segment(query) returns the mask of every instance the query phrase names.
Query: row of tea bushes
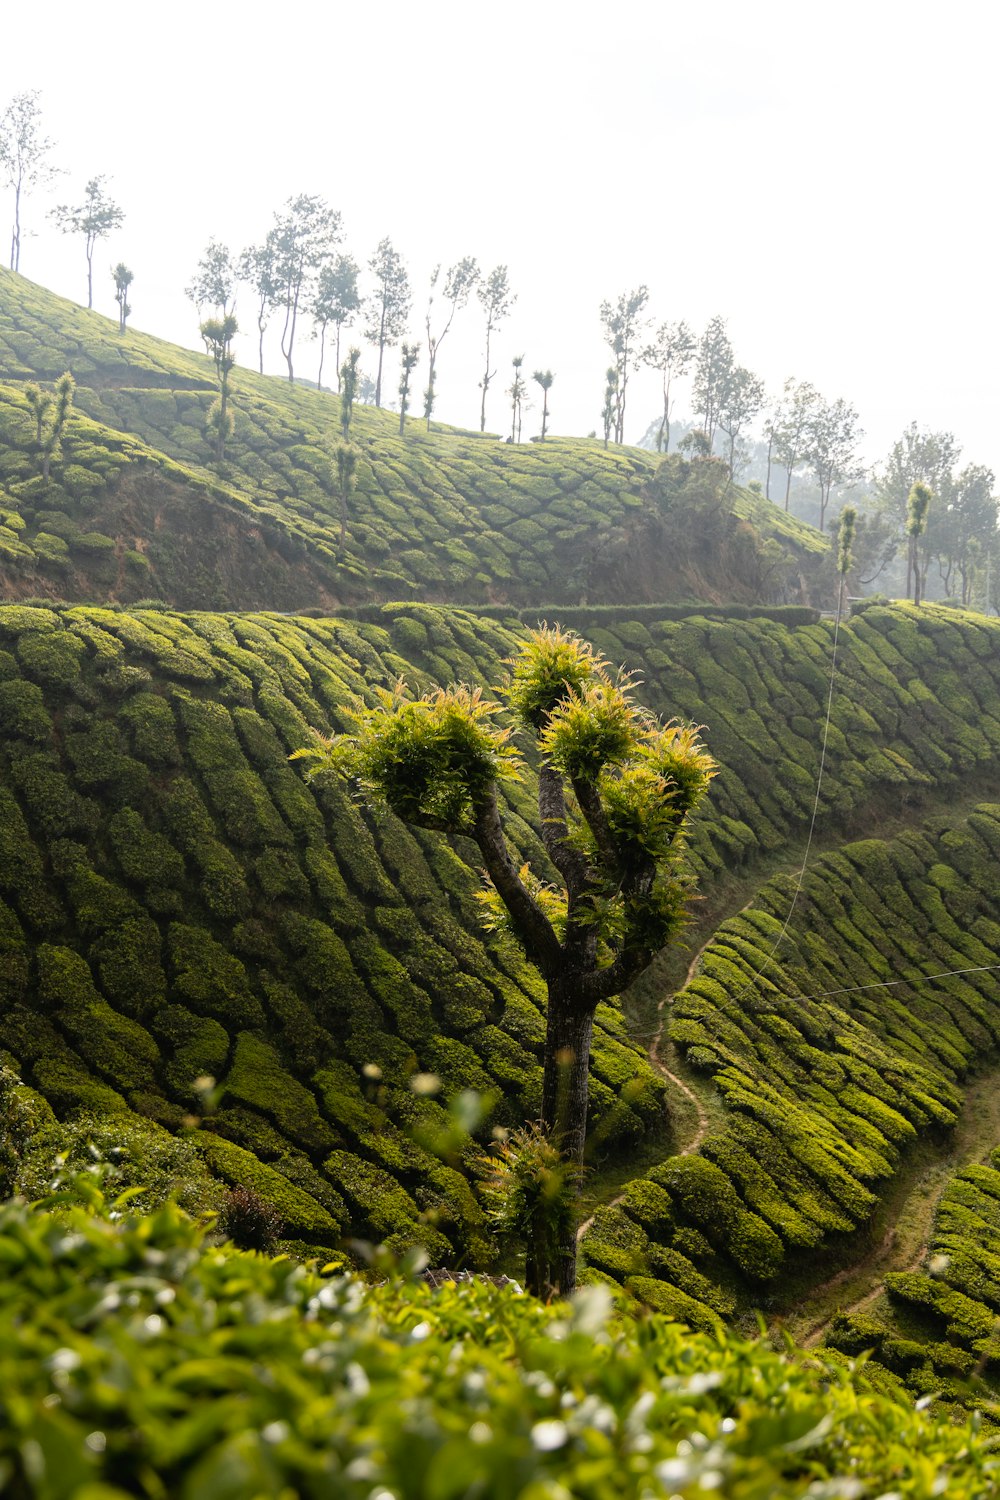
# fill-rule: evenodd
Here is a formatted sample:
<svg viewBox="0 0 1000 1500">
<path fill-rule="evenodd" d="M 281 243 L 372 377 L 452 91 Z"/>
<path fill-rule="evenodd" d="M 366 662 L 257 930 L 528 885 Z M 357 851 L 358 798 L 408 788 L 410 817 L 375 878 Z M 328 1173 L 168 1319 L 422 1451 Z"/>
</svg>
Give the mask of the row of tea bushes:
<svg viewBox="0 0 1000 1500">
<path fill-rule="evenodd" d="M 662 511 L 651 482 L 660 460 L 655 455 L 579 439 L 515 445 L 414 421 L 402 439 L 393 413 L 357 405 L 351 432 L 359 450 L 354 492 L 348 497 L 346 545 L 340 547 L 341 498 L 335 470 L 341 423 L 339 397 L 245 370 L 232 373 L 234 431 L 221 477 L 212 463 L 205 423 L 216 392 L 210 360 L 135 333 L 120 337 L 111 324 L 13 276 L 0 277 L 0 412 L 0 434 L 5 439 L 0 481 L 16 487 L 26 482 L 20 439 L 34 432 L 20 393 L 27 379 L 50 380 L 68 368 L 77 380 L 76 406 L 91 419 L 84 434 L 77 422 L 43 499 L 49 510 L 66 511 L 81 532 L 92 531 L 95 511 L 106 524 L 122 485 L 107 474 L 105 455 L 125 433 L 137 440 L 132 463 L 168 460 L 227 513 L 252 514 L 269 547 L 302 567 L 298 603 L 426 596 L 465 601 L 502 597 L 575 601 L 617 587 L 611 556 Z M 184 529 L 174 506 L 160 505 L 157 526 L 145 525 L 141 543 L 127 548 L 149 563 L 149 594 L 188 602 L 182 570 L 171 566 L 170 531 Z M 803 557 L 821 555 L 827 546 L 822 536 L 749 492 L 726 490 L 734 512 Z M 196 602 L 204 606 L 280 603 L 248 561 L 238 590 L 225 574 Z M 61 575 L 65 591 L 74 580 L 57 532 L 42 532 L 41 575 Z M 90 565 L 91 597 L 135 598 L 127 577 L 109 580 Z"/>
<path fill-rule="evenodd" d="M 939 817 L 890 841 L 863 840 L 814 862 L 798 895 L 792 876 L 770 881 L 745 912 L 723 923 L 704 952 L 693 980 L 673 1001 L 668 1034 L 712 1080 L 727 1108 L 727 1124 L 707 1136 L 696 1156 L 669 1159 L 629 1187 L 621 1204 L 598 1215 L 584 1245 L 591 1265 L 631 1286 L 655 1306 L 667 1306 L 696 1285 L 691 1273 L 711 1278 L 738 1298 L 780 1307 L 779 1274 L 809 1258 L 812 1265 L 825 1241 L 865 1224 L 908 1143 L 919 1133 L 952 1125 L 962 1102 L 961 1079 L 1000 1042 L 1000 914 L 994 862 L 1000 843 L 1000 806 L 986 803 L 962 819 Z M 703 1288 L 699 1301 L 720 1313 Z M 664 1252 L 683 1252 L 685 1264 Z"/>
<path fill-rule="evenodd" d="M 489 1256 L 481 1214 L 462 1174 L 416 1143 L 448 1126 L 443 1104 L 470 1086 L 497 1103 L 492 1124 L 511 1126 L 539 1112 L 543 992 L 537 977 L 508 943 L 479 935 L 475 875 L 458 850 L 357 805 L 340 784 L 309 786 L 287 756 L 319 730 L 345 726 L 349 699 L 404 672 L 431 681 L 397 652 L 386 629 L 346 622 L 243 617 L 8 606 L 0 609 L 0 1048 L 58 1113 L 134 1111 L 176 1130 L 196 1103 L 191 1084 L 201 1075 L 217 1078 L 224 1092 L 201 1145 L 213 1172 L 276 1201 L 291 1237 L 332 1246 L 346 1233 L 403 1247 L 419 1239 L 440 1259 Z M 663 1087 L 614 1008 L 602 1007 L 595 1047 L 594 1124 L 610 1150 L 663 1125 Z M 442 618 L 434 635 L 439 664 L 495 678 L 515 639 L 500 627 L 457 614 Z M 509 815 L 527 853 L 538 852 L 528 828 L 530 788 L 516 788 Z M 438 1076 L 442 1098 L 414 1096 L 408 1081 L 416 1072 Z"/>
<path fill-rule="evenodd" d="M 889 1370 L 919 1397 L 935 1396 L 951 1413 L 983 1407 L 984 1397 L 992 1404 L 1000 1366 L 1000 1152 L 993 1150 L 988 1163 L 967 1166 L 950 1181 L 939 1202 L 931 1241 L 922 1269 L 888 1274 L 884 1283 L 888 1296 L 873 1311 L 838 1316 L 827 1335 L 828 1346 L 852 1355 L 869 1352 L 871 1367 Z"/>
<path fill-rule="evenodd" d="M 472 851 L 406 829 L 390 816 L 361 809 L 340 785 L 308 786 L 286 757 L 317 729 L 343 728 L 349 697 L 404 674 L 418 685 L 458 678 L 496 682 L 522 628 L 430 605 L 384 610 L 381 622 L 10 606 L 0 609 L 0 980 L 5 998 L 0 1043 L 59 1112 L 132 1108 L 175 1129 L 191 1107 L 191 1081 L 203 1073 L 226 1081 L 214 1128 L 219 1172 L 250 1174 L 250 1159 L 292 1175 L 336 1222 L 375 1238 L 389 1231 L 371 1216 L 384 1198 L 403 1239 L 438 1233 L 461 1245 L 482 1229 L 454 1181 L 430 1187 L 431 1163 L 411 1143 L 415 1116 L 444 1124 L 438 1102 L 411 1096 L 406 1077 L 415 1070 L 438 1074 L 447 1096 L 469 1086 L 501 1097 L 496 1123 L 510 1124 L 537 1113 L 544 1002 L 538 978 L 511 948 L 478 935 Z M 810 795 L 793 775 L 794 745 L 782 714 L 821 710 L 831 635 L 826 624 L 785 627 L 775 621 L 646 620 L 639 626 L 616 620 L 602 645 L 640 667 L 651 706 L 707 720 L 713 749 L 735 680 L 772 692 L 772 708 L 717 782 L 716 808 L 694 832 L 694 858 L 706 872 L 726 864 L 739 811 L 742 858 L 795 835 L 809 816 Z M 916 720 L 909 710 L 927 646 L 955 661 L 953 694 L 986 693 L 995 668 L 984 650 L 996 632 L 944 612 L 869 611 L 842 635 L 845 674 L 884 654 L 893 688 L 860 725 L 845 692 L 834 705 L 844 742 L 830 756 L 827 807 L 861 816 L 893 772 L 904 789 L 951 785 L 960 732 L 957 706 Z M 801 1166 L 806 1205 L 758 1182 L 754 1203 L 728 1198 L 727 1220 L 708 1227 L 738 1245 L 746 1274 L 766 1277 L 786 1246 L 858 1222 L 892 1160 L 876 1141 L 860 1165 L 840 1151 L 836 1111 L 819 1151 L 821 1189 L 811 1188 L 812 1156 Z M 594 1059 L 593 1115 L 608 1150 L 662 1129 L 662 1085 L 611 1007 L 602 1008 Z M 955 1091 L 934 1069 L 960 1071 L 963 1056 L 951 1039 L 927 1060 L 926 1109 L 951 1110 Z M 511 792 L 510 827 L 524 854 L 541 864 L 528 783 Z M 663 1191 L 696 1202 L 720 1187 L 707 1162 L 685 1166 Z M 991 768 L 995 733 L 985 708 L 963 764 L 974 772 Z M 708 1241 L 692 1207 L 678 1252 L 693 1266 L 688 1285 Z M 904 1126 L 866 1104 L 878 1140 Z M 775 782 L 796 794 L 768 803 Z M 764 940 L 747 917 L 749 949 Z M 383 1072 L 377 1085 L 363 1076 L 366 1064 Z M 610 1246 L 617 1219 L 601 1229 Z M 778 1056 L 780 1034 L 762 1056 Z"/>
</svg>

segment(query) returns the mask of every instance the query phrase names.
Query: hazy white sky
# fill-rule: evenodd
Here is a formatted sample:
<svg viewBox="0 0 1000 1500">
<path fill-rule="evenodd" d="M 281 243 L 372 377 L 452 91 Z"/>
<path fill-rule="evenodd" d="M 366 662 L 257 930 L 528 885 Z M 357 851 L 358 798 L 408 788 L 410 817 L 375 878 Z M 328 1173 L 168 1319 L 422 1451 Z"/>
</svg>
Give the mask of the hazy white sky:
<svg viewBox="0 0 1000 1500">
<path fill-rule="evenodd" d="M 586 432 L 598 426 L 606 358 L 597 311 L 602 299 L 645 281 L 657 320 L 684 317 L 698 328 L 716 311 L 727 318 L 737 355 L 775 390 L 792 374 L 859 407 L 872 460 L 882 454 L 910 419 L 956 432 L 967 459 L 1000 467 L 997 409 L 995 6 L 986 0 L 844 0 L 823 7 L 798 0 L 622 0 L 601 7 L 560 0 L 419 3 L 289 0 L 282 6 L 179 0 L 167 5 L 48 2 L 5 13 L 0 99 L 36 87 L 66 175 L 52 194 L 28 201 L 21 271 L 61 292 L 85 301 L 83 243 L 62 238 L 44 218 L 56 198 L 76 200 L 87 177 L 103 171 L 128 215 L 122 231 L 98 248 L 95 305 L 114 313 L 109 266 L 123 256 L 134 269 L 134 325 L 194 345 L 197 316 L 182 291 L 210 235 L 240 247 L 265 233 L 273 211 L 290 193 L 319 192 L 343 212 L 347 247 L 362 263 L 385 234 L 405 256 L 416 288 L 411 331 L 421 339 L 429 269 L 471 253 L 486 268 L 505 261 L 520 299 L 498 342 L 501 369 L 490 394 L 490 425 L 504 429 L 510 354 L 556 373 L 550 399 L 553 431 Z M 457 321 L 440 354 L 438 415 L 445 421 L 478 422 L 481 326 L 475 303 Z M 635 378 L 626 437 L 635 441 L 658 411 L 656 375 Z M 301 341 L 296 368 L 315 376 L 315 346 Z M 275 329 L 269 365 L 282 369 Z"/>
</svg>

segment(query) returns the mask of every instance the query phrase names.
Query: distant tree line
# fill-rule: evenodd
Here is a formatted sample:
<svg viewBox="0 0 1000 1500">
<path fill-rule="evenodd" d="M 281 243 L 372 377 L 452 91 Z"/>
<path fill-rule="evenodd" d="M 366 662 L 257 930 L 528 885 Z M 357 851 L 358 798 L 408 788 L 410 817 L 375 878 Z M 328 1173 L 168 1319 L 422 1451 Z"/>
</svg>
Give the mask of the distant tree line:
<svg viewBox="0 0 1000 1500">
<path fill-rule="evenodd" d="M 809 517 L 825 530 L 856 486 L 868 480 L 871 495 L 860 500 L 853 575 L 862 587 L 879 580 L 897 584 L 918 598 L 929 586 L 964 604 L 1000 589 L 995 476 L 983 465 L 958 466 L 959 447 L 953 434 L 908 427 L 883 464 L 871 471 L 861 459 L 862 430 L 856 408 L 842 397 L 828 398 L 807 381 L 789 377 L 776 395 L 736 357 L 724 318 L 714 315 L 699 335 L 684 319 L 655 321 L 647 285 L 641 284 L 599 304 L 600 323 L 609 352 L 600 415 L 604 445 L 624 443 L 631 384 L 638 367 L 657 372 L 663 404 L 649 439 L 660 453 L 670 452 L 676 392 L 685 379 L 695 422 L 678 445 L 693 456 L 722 458 L 733 482 L 743 477 L 757 450 L 763 495 L 790 510 L 794 484 L 808 476 L 814 498 Z M 198 309 L 199 329 L 216 368 L 219 391 L 206 428 L 215 456 L 222 463 L 232 423 L 228 402 L 238 288 L 251 292 L 259 371 L 264 372 L 266 332 L 276 330 L 289 381 L 295 381 L 303 326 L 318 347 L 316 383 L 322 389 L 328 349 L 332 350 L 336 387 L 349 410 L 336 481 L 343 507 L 354 480 L 349 415 L 355 399 L 381 406 L 387 388 L 396 390 L 401 435 L 412 412 L 417 366 L 426 361 L 422 412 L 428 431 L 435 411 L 442 349 L 457 318 L 477 302 L 482 338 L 479 427 L 486 432 L 488 399 L 499 371 L 495 342 L 518 300 L 506 264 L 485 272 L 471 254 L 432 270 L 419 341 L 410 333 L 415 294 L 406 263 L 387 236 L 361 265 L 345 248 L 342 214 L 319 195 L 297 194 L 280 206 L 260 241 L 236 253 L 215 238 L 209 241 L 186 291 Z M 11 268 L 19 270 L 28 201 L 56 179 L 52 140 L 44 134 L 37 90 L 16 94 L 0 116 L 0 178 L 11 192 Z M 109 193 L 105 174 L 91 176 L 76 202 L 59 203 L 49 215 L 61 231 L 82 241 L 87 275 L 87 305 L 92 308 L 95 253 L 99 244 L 122 226 L 125 212 Z M 540 441 L 548 438 L 553 370 L 537 368 L 528 377 L 523 352 L 510 360 L 508 442 L 520 443 L 532 386 L 541 392 Z M 121 260 L 111 269 L 120 332 L 126 332 L 133 271 Z M 372 377 L 363 371 L 359 347 L 342 348 L 350 330 L 372 349 Z M 399 377 L 387 377 L 387 365 L 395 348 L 400 350 Z M 914 513 L 910 502 L 915 485 L 925 494 Z"/>
</svg>

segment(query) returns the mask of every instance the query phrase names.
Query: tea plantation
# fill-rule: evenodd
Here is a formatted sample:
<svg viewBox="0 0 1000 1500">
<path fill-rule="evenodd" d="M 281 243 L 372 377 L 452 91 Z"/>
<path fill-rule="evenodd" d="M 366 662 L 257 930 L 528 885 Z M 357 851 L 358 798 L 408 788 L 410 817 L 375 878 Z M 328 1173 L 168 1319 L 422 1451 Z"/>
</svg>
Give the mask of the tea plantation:
<svg viewBox="0 0 1000 1500">
<path fill-rule="evenodd" d="M 862 1252 L 915 1157 L 953 1141 L 968 1093 L 996 1067 L 1000 1035 L 1000 623 L 955 610 L 866 602 L 838 627 L 810 608 L 761 604 L 832 575 L 826 540 L 706 465 L 568 438 L 517 446 L 356 406 L 357 486 L 343 501 L 334 478 L 341 409 L 335 395 L 236 370 L 227 462 L 213 465 L 204 426 L 216 389 L 210 361 L 102 319 L 0 270 L 0 1189 L 45 1206 L 0 1205 L 0 1490 L 93 1500 L 122 1495 L 512 1496 L 809 1495 L 818 1500 L 1000 1494 L 992 1448 L 1000 1370 L 1000 1154 L 960 1163 L 940 1199 L 926 1251 L 824 1327 L 821 1351 L 776 1350 L 778 1323 Z M 516 1250 L 496 1239 L 478 1191 L 483 1146 L 540 1113 L 545 989 L 510 938 L 482 927 L 476 846 L 408 828 L 340 780 L 308 780 L 289 754 L 348 724 L 351 703 L 389 684 L 496 683 L 526 630 L 557 619 L 634 672 L 653 711 L 697 722 L 720 769 L 687 850 L 705 905 L 695 915 L 700 955 L 674 997 L 662 968 L 622 1005 L 599 1006 L 592 1057 L 589 1179 L 581 1296 L 556 1309 L 484 1281 L 436 1290 L 406 1280 L 417 1250 L 439 1267 L 520 1273 Z M 274 1217 L 284 1259 L 235 1251 L 201 1221 L 243 1195 Z M 46 479 L 27 390 L 71 370 L 75 407 Z M 531 772 L 506 790 L 505 820 L 521 855 L 546 878 Z M 676 1077 L 648 1051 L 657 1013 Z M 837 654 L 822 780 L 817 781 L 836 633 Z M 685 1092 L 703 1116 L 696 1140 L 685 1139 Z M 758 1311 L 772 1323 L 771 1343 L 752 1336 Z"/>
<path fill-rule="evenodd" d="M 24 1079 L 58 1114 L 128 1112 L 173 1131 L 196 1109 L 195 1079 L 217 1078 L 222 1100 L 195 1139 L 212 1174 L 273 1200 L 292 1240 L 335 1247 L 347 1236 L 429 1246 L 433 1259 L 487 1264 L 494 1253 L 460 1156 L 444 1164 L 425 1144 L 448 1121 L 443 1105 L 469 1087 L 498 1100 L 492 1123 L 509 1126 L 537 1112 L 542 1031 L 540 983 L 513 948 L 479 931 L 469 851 L 360 807 L 340 784 L 308 785 L 286 756 L 318 731 L 342 726 L 348 698 L 404 673 L 417 682 L 496 678 L 522 626 L 423 605 L 384 609 L 381 623 L 8 605 L 0 609 L 0 728 L 3 734 L 0 836 L 4 998 L 0 1044 Z M 808 1159 L 773 1187 L 716 1165 L 735 1142 L 707 1143 L 702 1159 L 661 1167 L 637 1210 L 640 1238 L 663 1244 L 665 1288 L 674 1272 L 724 1311 L 731 1295 L 702 1287 L 717 1252 L 756 1285 L 774 1277 L 786 1252 L 862 1221 L 905 1136 L 956 1107 L 956 1079 L 993 1034 L 987 1000 L 937 1034 L 940 998 L 917 1066 L 893 1024 L 824 1009 L 817 1020 L 792 998 L 739 1048 L 723 1007 L 776 924 L 766 908 L 743 924 L 675 1009 L 678 1034 L 736 1105 L 760 1050 L 768 1068 L 750 1085 L 762 1143 L 772 1088 L 782 1087 L 782 1136 Z M 711 813 L 696 827 L 691 856 L 705 877 L 796 838 L 809 814 L 816 747 L 805 736 L 823 700 L 832 626 L 770 620 L 622 619 L 611 611 L 591 636 L 644 671 L 651 706 L 702 718 L 724 764 Z M 870 608 L 840 636 L 844 691 L 835 702 L 824 824 L 864 818 L 879 798 L 909 798 L 993 771 L 1000 727 L 983 706 L 996 691 L 995 628 L 947 614 Z M 593 1124 L 601 1153 L 615 1155 L 664 1131 L 664 1084 L 614 1008 L 602 1007 L 594 1059 Z M 923 891 L 930 869 L 989 869 L 972 833 L 954 832 L 907 854 L 917 889 L 898 898 L 911 926 L 934 917 L 942 956 L 959 940 L 946 900 Z M 655 1297 L 615 1238 L 633 1222 L 625 1206 L 600 1215 L 586 1244 L 591 1263 Z M 690 1176 L 690 1194 L 726 1184 L 734 1228 L 709 1248 L 694 1208 L 676 1246 L 675 1219 Z M 781 958 L 788 996 L 845 983 L 838 949 L 820 967 L 810 948 Z M 975 898 L 959 880 L 975 962 L 993 949 L 987 875 Z M 510 817 L 526 856 L 544 864 L 527 822 L 527 787 L 517 789 Z M 809 1110 L 794 1105 L 803 1088 L 795 1047 L 825 1071 Z M 903 1069 L 900 1086 L 867 1095 L 868 1074 Z M 428 1072 L 443 1080 L 443 1097 L 415 1095 L 410 1078 Z M 810 885 L 799 918 L 824 922 L 825 901 Z M 862 711 L 846 689 L 862 673 L 874 684 Z M 787 890 L 778 885 L 770 902 L 779 915 Z M 940 699 L 921 687 L 939 673 Z M 745 1027 L 759 1002 L 738 1006 Z M 758 690 L 767 716 L 749 707 Z M 968 828 L 992 827 L 982 812 Z"/>
<path fill-rule="evenodd" d="M 519 445 L 413 421 L 402 438 L 393 413 L 356 404 L 350 433 L 359 453 L 353 493 L 347 496 L 343 547 L 335 454 L 340 437 L 340 398 L 244 370 L 233 371 L 231 403 L 236 426 L 224 466 L 215 466 L 204 426 L 216 389 L 212 362 L 82 310 L 9 272 L 0 271 L 0 589 L 6 597 L 136 600 L 155 597 L 186 608 L 324 608 L 377 598 L 576 603 L 582 599 L 761 598 L 779 556 L 778 583 L 819 562 L 826 546 L 813 530 L 747 491 L 729 491 L 720 467 L 674 463 L 658 475 L 656 455 L 574 438 Z M 48 483 L 38 473 L 35 424 L 23 392 L 28 380 L 52 381 L 68 368 L 77 382 L 76 403 Z"/>
</svg>

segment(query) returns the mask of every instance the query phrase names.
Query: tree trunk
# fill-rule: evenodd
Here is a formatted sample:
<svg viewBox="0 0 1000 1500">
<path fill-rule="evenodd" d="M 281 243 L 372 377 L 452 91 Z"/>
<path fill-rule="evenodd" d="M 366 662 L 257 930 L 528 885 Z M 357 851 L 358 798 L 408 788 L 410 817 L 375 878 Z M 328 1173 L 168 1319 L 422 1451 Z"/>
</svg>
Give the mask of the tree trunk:
<svg viewBox="0 0 1000 1500">
<path fill-rule="evenodd" d="M 92 310 L 92 259 L 93 253 L 92 249 L 88 249 L 87 254 L 88 276 L 88 309 Z"/>
<path fill-rule="evenodd" d="M 770 484 L 772 460 L 773 434 L 769 434 L 765 491 L 765 498 L 770 501 Z"/>
<path fill-rule="evenodd" d="M 20 207 L 21 185 L 19 180 L 15 186 L 14 221 L 12 231 L 11 258 L 11 269 L 19 272 L 20 236 Z"/>
<path fill-rule="evenodd" d="M 379 350 L 376 383 L 375 398 L 376 409 L 381 407 L 381 396 L 383 367 L 385 343 L 385 319 L 386 315 L 385 298 L 383 294 L 383 300 L 379 334 Z"/>
<path fill-rule="evenodd" d="M 491 377 L 489 366 L 490 358 L 491 326 L 488 322 L 486 336 L 486 354 L 484 374 L 482 385 L 482 394 L 480 418 L 480 431 L 484 434 L 486 423 L 486 396 Z"/>
<path fill-rule="evenodd" d="M 786 488 L 784 509 L 786 513 L 789 511 L 790 499 L 790 490 L 793 474 L 793 464 L 788 464 L 786 471 Z"/>
<path fill-rule="evenodd" d="M 906 597 L 908 601 L 911 598 L 915 540 L 911 535 L 908 541 L 907 566 L 906 591 Z"/>
<path fill-rule="evenodd" d="M 577 1168 L 582 1168 L 586 1136 L 590 1055 L 594 1013 L 574 1002 L 572 985 L 560 979 L 549 981 L 547 1028 L 543 1088 L 542 1121 L 564 1158 Z M 574 1214 L 560 1244 L 551 1289 L 566 1297 L 575 1289 L 577 1252 L 576 1218 Z"/>
</svg>

